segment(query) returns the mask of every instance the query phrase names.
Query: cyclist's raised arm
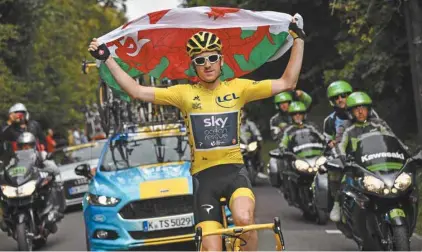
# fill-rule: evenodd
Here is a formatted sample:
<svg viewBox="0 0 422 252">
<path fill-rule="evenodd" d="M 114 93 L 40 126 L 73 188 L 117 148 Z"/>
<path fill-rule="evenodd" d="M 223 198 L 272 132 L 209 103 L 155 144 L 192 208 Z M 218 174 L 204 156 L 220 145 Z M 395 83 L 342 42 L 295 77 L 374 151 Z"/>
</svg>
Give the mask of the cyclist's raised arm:
<svg viewBox="0 0 422 252">
<path fill-rule="evenodd" d="M 302 65 L 304 48 L 304 41 L 299 38 L 294 40 L 289 61 L 287 66 L 281 78 L 272 80 L 272 95 L 274 95 L 286 91 L 294 90 L 296 86 L 298 80 Z"/>
<path fill-rule="evenodd" d="M 120 67 L 114 59 L 110 56 L 110 52 L 104 43 L 101 46 L 95 37 L 90 44 L 88 49 L 95 58 L 103 61 L 109 69 L 116 81 L 124 91 L 126 91 L 131 98 L 162 105 L 172 105 L 180 108 L 182 104 L 182 96 L 183 92 L 181 90 L 183 87 L 179 85 L 168 88 L 160 88 L 141 86 Z"/>
<path fill-rule="evenodd" d="M 154 91 L 155 87 L 148 87 L 140 85 L 120 67 L 114 59 L 110 56 L 105 62 L 106 66 L 108 67 L 114 78 L 123 90 L 127 92 L 130 97 L 134 99 L 138 99 L 147 102 L 154 102 L 155 93 Z"/>
</svg>

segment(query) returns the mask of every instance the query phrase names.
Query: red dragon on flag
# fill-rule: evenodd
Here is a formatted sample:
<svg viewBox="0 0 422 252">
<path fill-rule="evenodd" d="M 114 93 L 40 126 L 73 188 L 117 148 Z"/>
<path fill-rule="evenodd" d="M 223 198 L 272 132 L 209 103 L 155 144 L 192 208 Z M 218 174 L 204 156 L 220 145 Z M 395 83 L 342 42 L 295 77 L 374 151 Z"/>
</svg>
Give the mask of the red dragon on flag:
<svg viewBox="0 0 422 252">
<path fill-rule="evenodd" d="M 189 79 L 193 81 L 198 81 L 191 64 L 191 60 L 186 52 L 186 42 L 195 32 L 207 30 L 213 32 L 221 39 L 223 46 L 224 63 L 222 79 L 230 79 L 242 76 L 258 68 L 266 62 L 277 59 L 287 51 L 292 44 L 292 39 L 289 35 L 288 29 L 292 16 L 283 13 L 268 11 L 258 12 L 234 8 L 206 7 L 196 7 L 192 8 L 178 8 L 150 13 L 127 23 L 98 39 L 101 43 L 105 43 L 120 66 L 133 77 L 144 74 L 148 74 L 156 78 L 167 78 L 172 80 L 181 79 Z M 106 66 L 103 63 L 100 67 L 100 74 L 104 81 L 114 90 L 123 93 Z M 303 22 L 299 15 L 299 26 L 303 28 Z"/>
</svg>

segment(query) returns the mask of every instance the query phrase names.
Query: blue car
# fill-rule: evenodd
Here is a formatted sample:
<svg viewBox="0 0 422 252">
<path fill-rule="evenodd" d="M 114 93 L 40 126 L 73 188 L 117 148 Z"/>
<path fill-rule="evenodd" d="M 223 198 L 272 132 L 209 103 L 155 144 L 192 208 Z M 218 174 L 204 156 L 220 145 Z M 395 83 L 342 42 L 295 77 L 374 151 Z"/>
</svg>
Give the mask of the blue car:
<svg viewBox="0 0 422 252">
<path fill-rule="evenodd" d="M 109 139 L 102 152 L 94 176 L 89 166 L 83 164 L 75 168 L 75 172 L 90 178 L 88 190 L 83 200 L 83 210 L 86 232 L 86 242 L 88 250 L 127 250 L 139 247 L 193 241 L 194 234 L 193 199 L 192 177 L 190 175 L 190 151 L 185 130 L 181 125 L 176 124 L 163 127 L 144 127 L 133 133 L 118 134 Z"/>
</svg>

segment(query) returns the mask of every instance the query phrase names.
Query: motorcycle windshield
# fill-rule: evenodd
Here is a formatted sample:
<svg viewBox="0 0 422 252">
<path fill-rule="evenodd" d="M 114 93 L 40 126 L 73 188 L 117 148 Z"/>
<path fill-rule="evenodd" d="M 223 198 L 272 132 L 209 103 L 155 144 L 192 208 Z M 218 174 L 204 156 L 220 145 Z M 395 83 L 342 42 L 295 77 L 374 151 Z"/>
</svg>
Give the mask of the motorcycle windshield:
<svg viewBox="0 0 422 252">
<path fill-rule="evenodd" d="M 325 146 L 318 134 L 308 129 L 300 129 L 302 130 L 297 130 L 291 138 L 289 142 L 289 147 L 288 145 L 289 150 L 299 157 L 303 158 L 319 156 L 323 155 L 323 153 Z"/>
<path fill-rule="evenodd" d="M 379 133 L 380 132 L 370 132 L 372 133 L 365 134 L 360 137 L 356 143 L 356 151 L 354 155 L 355 162 L 370 171 L 375 173 L 379 173 L 383 174 L 396 172 L 401 169 L 409 157 L 397 138 L 391 135 Z"/>
<path fill-rule="evenodd" d="M 6 168 L 5 175 L 11 184 L 11 185 L 16 187 L 21 185 L 25 183 L 30 180 L 34 171 L 34 168 L 37 157 L 35 151 L 31 150 L 16 151 L 16 157 L 11 160 L 9 164 Z"/>
</svg>

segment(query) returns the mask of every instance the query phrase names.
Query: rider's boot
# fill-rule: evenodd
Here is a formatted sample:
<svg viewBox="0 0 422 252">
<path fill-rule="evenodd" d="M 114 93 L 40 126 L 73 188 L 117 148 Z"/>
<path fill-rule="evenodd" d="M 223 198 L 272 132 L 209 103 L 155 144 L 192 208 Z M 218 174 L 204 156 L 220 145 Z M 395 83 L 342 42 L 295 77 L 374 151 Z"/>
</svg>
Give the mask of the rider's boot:
<svg viewBox="0 0 422 252">
<path fill-rule="evenodd" d="M 50 203 L 53 205 L 53 209 L 52 212 L 54 212 L 55 219 L 56 221 L 60 221 L 64 216 L 64 215 L 61 210 L 65 211 L 62 209 L 60 201 L 63 200 L 61 196 L 59 196 L 60 189 L 61 187 L 60 183 L 53 181 L 52 185 L 52 189 L 49 196 Z"/>
<path fill-rule="evenodd" d="M 0 228 L 3 232 L 7 232 L 8 230 L 7 224 L 5 223 L 3 215 L 3 207 L 1 203 L 0 204 Z"/>
<path fill-rule="evenodd" d="M 330 213 L 330 217 L 331 221 L 336 222 L 340 221 L 340 206 L 338 201 L 335 201 L 332 209 Z"/>
</svg>

